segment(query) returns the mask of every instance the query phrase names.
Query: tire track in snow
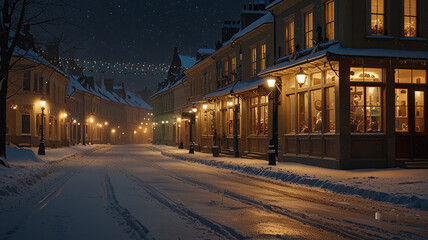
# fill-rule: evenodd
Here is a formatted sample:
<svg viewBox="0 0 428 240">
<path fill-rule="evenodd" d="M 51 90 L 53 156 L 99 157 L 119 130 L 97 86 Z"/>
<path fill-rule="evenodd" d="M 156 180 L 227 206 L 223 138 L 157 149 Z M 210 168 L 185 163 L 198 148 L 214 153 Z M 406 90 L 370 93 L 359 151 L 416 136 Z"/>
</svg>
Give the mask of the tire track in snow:
<svg viewBox="0 0 428 240">
<path fill-rule="evenodd" d="M 114 189 L 111 183 L 111 179 L 107 173 L 104 174 L 103 189 L 103 197 L 105 197 L 109 204 L 108 206 L 110 210 L 112 210 L 119 218 L 121 220 L 130 228 L 133 233 L 131 235 L 132 238 L 138 237 L 138 239 L 155 239 L 149 235 L 149 230 L 136 219 L 132 215 L 128 210 L 120 205 L 116 197 Z"/>
<path fill-rule="evenodd" d="M 321 218 L 326 218 L 318 215 L 320 219 L 316 219 L 304 213 L 294 211 L 277 206 L 273 206 L 271 203 L 267 204 L 230 191 L 226 191 L 222 188 L 217 187 L 208 183 L 204 183 L 197 179 L 193 179 L 189 177 L 182 177 L 171 171 L 164 169 L 155 162 L 152 162 L 152 167 L 156 168 L 163 172 L 167 176 L 175 179 L 179 181 L 211 192 L 216 194 L 223 195 L 231 199 L 253 207 L 255 207 L 261 210 L 278 214 L 303 223 L 308 224 L 317 228 L 337 234 L 347 239 L 384 239 L 386 234 L 394 234 L 379 228 L 372 227 L 368 225 L 352 222 L 346 222 L 351 225 L 352 223 L 353 227 L 347 226 L 338 226 L 336 220 L 335 224 L 330 223 L 332 219 L 327 219 L 329 222 L 322 221 Z M 407 233 L 407 237 L 414 239 L 425 239 L 422 236 L 411 233 Z M 373 232 L 361 232 L 361 230 L 367 230 Z M 402 236 L 403 233 L 398 233 L 398 236 Z"/>
<path fill-rule="evenodd" d="M 126 176 L 133 181 L 153 198 L 163 205 L 170 209 L 174 212 L 188 219 L 199 222 L 201 224 L 209 228 L 219 235 L 225 239 L 247 239 L 249 238 L 238 233 L 233 229 L 227 226 L 221 224 L 202 216 L 195 212 L 187 208 L 183 204 L 178 203 L 152 186 L 148 184 L 125 169 L 121 168 L 121 172 Z"/>
</svg>

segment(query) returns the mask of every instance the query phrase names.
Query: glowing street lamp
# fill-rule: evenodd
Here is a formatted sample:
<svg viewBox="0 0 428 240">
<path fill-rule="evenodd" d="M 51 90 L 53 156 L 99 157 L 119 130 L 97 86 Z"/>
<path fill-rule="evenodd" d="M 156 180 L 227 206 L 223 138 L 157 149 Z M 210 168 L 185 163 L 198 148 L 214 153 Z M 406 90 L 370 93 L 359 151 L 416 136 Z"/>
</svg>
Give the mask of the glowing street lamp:
<svg viewBox="0 0 428 240">
<path fill-rule="evenodd" d="M 196 106 L 194 106 L 193 105 L 192 110 L 195 114 L 197 111 L 197 110 Z"/>
<path fill-rule="evenodd" d="M 41 138 L 38 151 L 38 155 L 45 155 L 45 151 L 44 136 L 44 128 L 43 130 L 44 124 L 44 112 L 46 104 L 46 101 L 44 97 L 42 96 L 40 100 L 40 106 L 42 111 L 41 116 L 41 129 L 40 127 L 41 134 Z"/>
<path fill-rule="evenodd" d="M 307 75 L 303 70 L 301 67 L 299 71 L 296 75 L 296 80 L 300 87 L 304 84 L 306 83 Z"/>
<path fill-rule="evenodd" d="M 206 110 L 208 109 L 208 105 L 207 104 L 203 104 L 203 109 Z"/>
<path fill-rule="evenodd" d="M 276 83 L 276 79 L 274 78 L 269 78 L 267 81 L 269 89 L 270 88 L 274 88 Z"/>
</svg>

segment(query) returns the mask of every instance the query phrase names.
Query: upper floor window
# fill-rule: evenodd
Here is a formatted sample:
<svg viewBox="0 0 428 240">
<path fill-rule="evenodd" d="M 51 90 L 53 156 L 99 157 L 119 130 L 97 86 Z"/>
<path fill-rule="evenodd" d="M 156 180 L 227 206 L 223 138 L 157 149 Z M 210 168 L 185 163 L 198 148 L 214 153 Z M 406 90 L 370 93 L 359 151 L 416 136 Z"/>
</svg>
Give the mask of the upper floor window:
<svg viewBox="0 0 428 240">
<path fill-rule="evenodd" d="M 334 1 L 327 1 L 325 4 L 325 30 L 326 34 L 325 36 L 329 41 L 334 39 Z"/>
<path fill-rule="evenodd" d="M 261 53 L 260 68 L 260 70 L 264 70 L 266 67 L 266 44 L 262 44 L 261 47 L 260 51 Z"/>
<path fill-rule="evenodd" d="M 226 78 L 228 78 L 229 74 L 229 63 L 227 59 L 224 63 L 223 68 L 223 76 Z"/>
<path fill-rule="evenodd" d="M 232 81 L 235 81 L 236 79 L 236 57 L 232 57 L 234 58 L 231 58 L 231 77 Z"/>
<path fill-rule="evenodd" d="M 294 19 L 286 24 L 286 53 L 287 55 L 292 53 L 293 51 L 294 53 Z"/>
<path fill-rule="evenodd" d="M 252 48 L 251 51 L 251 76 L 255 76 L 256 74 L 256 70 L 257 72 L 256 68 L 257 58 L 256 48 Z"/>
<path fill-rule="evenodd" d="M 381 35 L 385 34 L 384 25 L 384 0 L 371 0 L 371 34 L 380 35 Z"/>
<path fill-rule="evenodd" d="M 312 42 L 313 36 L 313 12 L 310 12 L 305 14 L 305 48 L 309 48 L 313 46 L 313 40 Z"/>
<path fill-rule="evenodd" d="M 30 90 L 30 77 L 31 75 L 30 71 L 26 71 L 24 72 L 23 85 L 23 90 Z"/>
<path fill-rule="evenodd" d="M 417 35 L 417 0 L 404 0 L 404 36 L 409 37 L 416 37 Z"/>
</svg>

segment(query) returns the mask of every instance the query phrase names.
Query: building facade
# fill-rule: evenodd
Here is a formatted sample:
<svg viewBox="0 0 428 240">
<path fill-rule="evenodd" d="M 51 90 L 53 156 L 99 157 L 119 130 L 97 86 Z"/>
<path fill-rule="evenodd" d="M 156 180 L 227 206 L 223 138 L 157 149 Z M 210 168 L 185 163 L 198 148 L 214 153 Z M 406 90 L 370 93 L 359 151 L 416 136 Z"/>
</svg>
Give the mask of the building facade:
<svg viewBox="0 0 428 240">
<path fill-rule="evenodd" d="M 223 32 L 223 42 L 218 49 L 186 71 L 181 83 L 168 91 L 174 95 L 173 112 L 168 118 L 174 124 L 186 128 L 187 124 L 177 121 L 183 113 L 194 112 L 195 126 L 183 131 L 175 129 L 175 143 L 177 144 L 192 135 L 198 150 L 209 151 L 213 145 L 218 145 L 223 152 L 237 156 L 254 155 L 263 158 L 267 152 L 269 139 L 273 140 L 279 161 L 290 161 L 325 167 L 345 169 L 394 166 L 428 159 L 427 110 L 427 87 L 428 33 L 426 29 L 428 6 L 424 1 L 412 0 L 353 0 L 349 1 L 319 0 L 278 0 L 248 5 L 241 15 L 241 28 L 233 29 L 237 22 L 228 21 Z M 267 81 L 274 80 L 275 84 L 269 87 Z"/>
</svg>

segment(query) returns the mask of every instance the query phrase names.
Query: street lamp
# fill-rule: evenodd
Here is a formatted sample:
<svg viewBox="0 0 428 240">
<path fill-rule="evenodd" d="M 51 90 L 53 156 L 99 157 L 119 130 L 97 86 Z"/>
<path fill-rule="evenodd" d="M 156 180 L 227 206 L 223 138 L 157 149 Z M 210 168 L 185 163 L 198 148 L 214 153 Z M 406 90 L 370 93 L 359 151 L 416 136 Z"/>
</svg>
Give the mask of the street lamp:
<svg viewBox="0 0 428 240">
<path fill-rule="evenodd" d="M 300 87 L 302 87 L 302 85 L 306 83 L 307 75 L 303 70 L 301 67 L 299 71 L 296 75 L 296 80 Z"/>
<path fill-rule="evenodd" d="M 269 142 L 268 153 L 269 165 L 276 165 L 276 157 L 278 153 L 278 94 L 279 96 L 278 91 L 280 94 L 280 89 L 277 85 L 277 79 L 273 77 L 267 80 L 269 88 L 272 90 L 269 94 L 273 94 L 272 98 L 273 100 L 273 104 L 272 125 L 272 138 Z"/>
<path fill-rule="evenodd" d="M 40 106 L 42 111 L 41 116 L 41 138 L 38 151 L 38 155 L 45 155 L 45 151 L 44 136 L 44 128 L 43 130 L 44 124 L 44 110 L 46 105 L 46 101 L 44 97 L 42 96 L 40 100 Z"/>
</svg>

